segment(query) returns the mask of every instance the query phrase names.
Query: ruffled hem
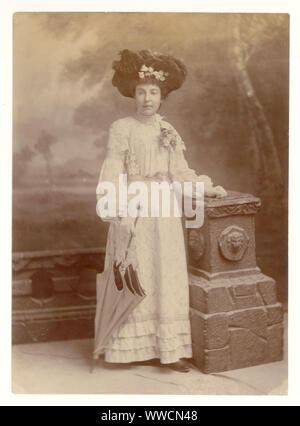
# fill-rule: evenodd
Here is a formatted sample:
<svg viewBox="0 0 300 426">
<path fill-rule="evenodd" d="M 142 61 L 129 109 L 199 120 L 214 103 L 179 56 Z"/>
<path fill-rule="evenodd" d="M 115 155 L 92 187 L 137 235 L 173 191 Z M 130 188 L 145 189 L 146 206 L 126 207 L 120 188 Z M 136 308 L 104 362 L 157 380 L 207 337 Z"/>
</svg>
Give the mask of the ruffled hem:
<svg viewBox="0 0 300 426">
<path fill-rule="evenodd" d="M 154 334 L 151 335 L 140 336 L 132 337 L 118 338 L 112 337 L 105 348 L 109 350 L 130 350 L 141 349 L 151 347 L 158 347 L 160 351 L 171 351 L 176 350 L 177 347 L 183 346 L 191 344 L 191 334 L 180 334 L 174 337 L 170 338 L 163 339 L 158 337 Z"/>
<path fill-rule="evenodd" d="M 155 358 L 160 358 L 161 363 L 170 363 L 175 362 L 182 357 L 191 357 L 192 347 L 190 319 L 170 322 L 166 323 L 162 323 L 157 320 L 148 320 L 123 324 L 111 337 L 104 349 L 97 350 L 97 345 L 95 345 L 94 358 L 97 358 L 101 353 L 105 353 L 105 360 L 109 362 L 127 362 L 140 361 Z"/>
<path fill-rule="evenodd" d="M 169 338 L 173 338 L 180 334 L 190 334 L 191 332 L 190 320 L 188 319 L 176 321 L 163 323 L 156 320 L 149 320 L 137 322 L 127 322 L 117 329 L 111 336 L 116 338 L 127 337 L 133 337 L 149 335 L 153 334 L 160 338 L 164 339 Z"/>
<path fill-rule="evenodd" d="M 120 350 L 105 350 L 105 361 L 113 363 L 126 363 L 138 361 L 145 361 L 150 359 L 159 358 L 162 364 L 166 364 L 176 362 L 181 358 L 192 358 L 192 345 L 185 345 L 180 347 L 179 347 L 172 351 L 166 351 L 162 352 L 156 347 L 150 347 L 138 349 L 126 350 L 118 351 Z"/>
</svg>

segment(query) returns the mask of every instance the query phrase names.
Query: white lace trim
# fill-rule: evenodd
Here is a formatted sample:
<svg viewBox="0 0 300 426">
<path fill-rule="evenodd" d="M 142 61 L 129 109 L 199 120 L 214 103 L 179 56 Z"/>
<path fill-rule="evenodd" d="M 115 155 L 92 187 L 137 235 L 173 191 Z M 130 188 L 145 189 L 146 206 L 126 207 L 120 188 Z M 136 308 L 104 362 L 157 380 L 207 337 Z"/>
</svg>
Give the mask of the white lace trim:
<svg viewBox="0 0 300 426">
<path fill-rule="evenodd" d="M 160 358 L 161 363 L 168 363 L 175 362 L 183 357 L 192 357 L 192 345 L 190 321 L 188 320 L 165 323 L 160 323 L 156 320 L 149 320 L 147 321 L 132 323 L 127 323 L 120 327 L 111 337 L 105 348 L 100 351 L 94 350 L 94 357 L 97 358 L 101 353 L 105 353 L 105 360 L 109 362 L 129 362 L 138 361 L 155 358 Z"/>
<path fill-rule="evenodd" d="M 112 337 L 134 337 L 138 336 L 155 334 L 156 336 L 164 339 L 169 338 L 173 338 L 180 334 L 190 334 L 190 322 L 188 318 L 187 320 L 175 321 L 168 323 L 159 323 L 158 320 L 151 320 L 140 322 L 130 323 L 126 323 L 123 325 L 112 334 Z"/>
<path fill-rule="evenodd" d="M 105 350 L 105 361 L 108 362 L 124 363 L 138 361 L 142 361 L 157 358 L 159 358 L 161 363 L 164 364 L 172 363 L 177 361 L 181 358 L 192 358 L 192 345 L 187 345 L 176 348 L 175 350 L 168 352 L 162 352 L 156 347 L 149 347 L 136 350 L 119 351 L 117 350 Z"/>
<path fill-rule="evenodd" d="M 178 347 L 191 344 L 191 334 L 181 334 L 175 337 L 171 338 L 162 339 L 154 334 L 151 335 L 139 336 L 134 337 L 118 338 L 112 337 L 105 349 L 112 350 L 126 350 L 141 349 L 149 347 L 158 347 L 162 351 L 175 351 Z"/>
</svg>

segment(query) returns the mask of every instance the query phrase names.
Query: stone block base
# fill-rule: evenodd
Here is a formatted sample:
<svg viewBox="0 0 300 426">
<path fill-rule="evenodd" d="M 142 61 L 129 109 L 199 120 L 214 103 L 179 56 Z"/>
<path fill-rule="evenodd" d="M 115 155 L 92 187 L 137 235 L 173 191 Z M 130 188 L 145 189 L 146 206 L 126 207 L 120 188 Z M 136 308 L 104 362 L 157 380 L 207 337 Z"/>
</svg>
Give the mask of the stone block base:
<svg viewBox="0 0 300 426">
<path fill-rule="evenodd" d="M 190 274 L 190 311 L 192 331 L 193 351 L 193 358 L 196 366 L 205 373 L 219 372 L 242 368 L 282 360 L 283 356 L 283 314 L 281 304 L 277 302 L 275 281 L 257 271 L 244 276 L 227 278 L 214 277 L 210 279 Z"/>
<path fill-rule="evenodd" d="M 83 299 L 76 294 L 68 293 L 56 294 L 51 300 L 42 304 L 37 303 L 29 297 L 14 297 L 13 302 L 12 325 L 12 343 L 17 344 L 74 339 L 89 338 L 93 338 L 94 334 L 95 299 L 87 300 Z"/>
</svg>

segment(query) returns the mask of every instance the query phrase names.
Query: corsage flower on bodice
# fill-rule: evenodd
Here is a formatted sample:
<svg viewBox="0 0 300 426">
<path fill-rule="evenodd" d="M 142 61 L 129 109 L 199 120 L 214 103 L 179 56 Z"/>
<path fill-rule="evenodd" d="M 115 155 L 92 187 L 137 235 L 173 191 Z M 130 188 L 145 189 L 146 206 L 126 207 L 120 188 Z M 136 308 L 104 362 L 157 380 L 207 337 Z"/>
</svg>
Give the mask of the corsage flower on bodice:
<svg viewBox="0 0 300 426">
<path fill-rule="evenodd" d="M 176 151 L 179 152 L 186 149 L 183 141 L 175 129 L 158 114 L 156 114 L 152 123 L 148 124 L 133 119 L 128 146 L 125 155 L 125 162 L 127 174 L 130 176 L 138 175 L 151 176 L 162 173 L 166 174 L 170 172 L 170 161 L 171 153 Z"/>
<path fill-rule="evenodd" d="M 163 123 L 161 121 L 161 133 L 159 139 L 161 146 L 162 146 L 167 149 L 171 149 L 174 150 L 178 147 L 179 147 L 184 150 L 186 149 L 184 144 L 181 138 L 178 134 L 178 133 L 174 131 L 175 130 L 170 127 L 164 127 Z"/>
</svg>

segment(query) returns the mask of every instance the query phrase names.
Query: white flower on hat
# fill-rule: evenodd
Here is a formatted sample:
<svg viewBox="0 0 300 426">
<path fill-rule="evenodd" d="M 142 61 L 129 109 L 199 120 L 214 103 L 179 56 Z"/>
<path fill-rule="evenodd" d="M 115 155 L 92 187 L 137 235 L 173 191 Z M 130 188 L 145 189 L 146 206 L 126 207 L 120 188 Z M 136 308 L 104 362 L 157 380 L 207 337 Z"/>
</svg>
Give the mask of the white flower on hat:
<svg viewBox="0 0 300 426">
<path fill-rule="evenodd" d="M 157 71 L 152 68 L 154 67 L 147 67 L 144 63 L 141 68 L 139 73 L 138 73 L 140 78 L 142 79 L 146 77 L 150 77 L 152 74 L 157 80 L 164 81 L 165 81 L 167 75 L 168 77 L 169 73 L 165 72 L 162 70 Z"/>
</svg>

